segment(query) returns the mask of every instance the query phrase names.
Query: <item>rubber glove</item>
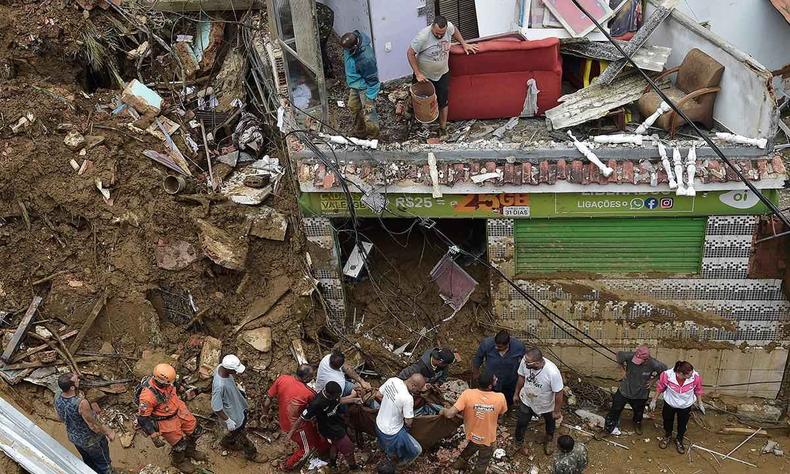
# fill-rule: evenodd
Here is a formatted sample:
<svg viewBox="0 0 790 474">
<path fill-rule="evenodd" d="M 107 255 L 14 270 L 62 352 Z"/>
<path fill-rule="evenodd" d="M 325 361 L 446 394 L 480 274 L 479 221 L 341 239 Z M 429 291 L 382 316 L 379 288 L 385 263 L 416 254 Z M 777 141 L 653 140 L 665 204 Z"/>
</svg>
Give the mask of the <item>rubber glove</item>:
<svg viewBox="0 0 790 474">
<path fill-rule="evenodd" d="M 234 431 L 237 427 L 236 423 L 230 418 L 229 418 L 225 420 L 225 422 L 226 426 L 229 431 Z"/>
</svg>

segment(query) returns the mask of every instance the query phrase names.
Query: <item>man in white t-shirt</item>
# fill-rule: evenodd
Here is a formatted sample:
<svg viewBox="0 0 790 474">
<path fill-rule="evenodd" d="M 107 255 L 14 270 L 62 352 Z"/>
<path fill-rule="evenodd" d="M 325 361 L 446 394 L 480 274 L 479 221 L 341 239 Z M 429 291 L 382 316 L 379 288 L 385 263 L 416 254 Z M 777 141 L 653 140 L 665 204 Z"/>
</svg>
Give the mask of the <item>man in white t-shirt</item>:
<svg viewBox="0 0 790 474">
<path fill-rule="evenodd" d="M 408 465 L 420 455 L 422 451 L 420 444 L 409 433 L 414 416 L 414 400 L 413 395 L 419 393 L 424 387 L 426 382 L 423 374 L 415 373 L 404 381 L 397 377 L 389 378 L 379 389 L 375 397 L 381 404 L 376 420 L 376 430 L 379 444 L 388 457 L 397 459 L 398 464 L 402 466 Z"/>
<path fill-rule="evenodd" d="M 359 386 L 365 390 L 371 390 L 370 384 L 361 378 L 352 368 L 345 365 L 345 358 L 343 353 L 339 351 L 335 351 L 325 356 L 320 362 L 317 370 L 315 386 L 316 392 L 320 393 L 329 381 L 336 381 L 340 386 L 342 390 L 342 394 L 341 403 L 348 399 L 352 399 L 356 397 L 353 383 L 346 380 L 346 375 L 359 384 Z"/>
<path fill-rule="evenodd" d="M 556 365 L 543 357 L 542 352 L 536 347 L 528 349 L 521 362 L 518 371 L 519 376 L 514 397 L 514 406 L 519 406 L 515 437 L 516 446 L 522 446 L 521 450 L 524 455 L 529 455 L 528 449 L 524 444 L 524 436 L 528 425 L 533 416 L 540 416 L 544 418 L 546 434 L 544 440 L 544 453 L 550 456 L 554 450 L 553 438 L 556 427 L 561 421 L 562 417 L 561 410 L 563 403 L 563 390 L 564 386 L 561 374 Z"/>
</svg>

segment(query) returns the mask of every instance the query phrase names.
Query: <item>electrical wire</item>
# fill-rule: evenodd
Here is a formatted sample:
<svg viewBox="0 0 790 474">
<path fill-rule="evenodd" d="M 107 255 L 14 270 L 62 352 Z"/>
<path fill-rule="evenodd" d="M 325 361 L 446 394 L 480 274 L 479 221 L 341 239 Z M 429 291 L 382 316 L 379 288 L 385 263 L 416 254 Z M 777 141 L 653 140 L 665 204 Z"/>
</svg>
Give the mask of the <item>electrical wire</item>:
<svg viewBox="0 0 790 474">
<path fill-rule="evenodd" d="M 661 99 L 665 102 L 681 117 L 689 124 L 699 137 L 703 139 L 706 143 L 715 153 L 761 201 L 770 209 L 772 213 L 778 217 L 786 226 L 790 228 L 790 218 L 782 214 L 775 204 L 758 190 L 739 169 L 728 159 L 717 145 L 705 134 L 699 128 L 659 87 L 646 72 L 641 69 L 634 61 L 632 57 L 618 44 L 590 12 L 581 5 L 578 0 L 571 0 L 575 6 L 579 9 L 593 22 L 596 27 L 618 51 L 629 64 L 633 68 L 639 72 Z"/>
</svg>

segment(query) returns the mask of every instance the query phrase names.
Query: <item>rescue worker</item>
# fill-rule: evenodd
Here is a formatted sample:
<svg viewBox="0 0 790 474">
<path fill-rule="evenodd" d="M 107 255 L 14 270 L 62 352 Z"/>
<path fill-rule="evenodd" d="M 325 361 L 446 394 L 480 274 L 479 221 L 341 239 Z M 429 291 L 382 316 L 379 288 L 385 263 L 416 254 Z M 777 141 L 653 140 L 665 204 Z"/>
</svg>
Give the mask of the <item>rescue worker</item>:
<svg viewBox="0 0 790 474">
<path fill-rule="evenodd" d="M 586 446 L 581 443 L 576 443 L 572 436 L 564 435 L 558 438 L 557 444 L 559 448 L 559 452 L 553 456 L 551 473 L 556 474 L 581 474 L 586 468 L 588 464 L 588 456 Z"/>
<path fill-rule="evenodd" d="M 361 138 L 376 139 L 380 132 L 379 117 L 376 110 L 375 102 L 381 88 L 375 55 L 369 39 L 365 34 L 357 30 L 344 34 L 341 38 L 341 45 L 344 49 L 344 58 L 346 81 L 349 87 L 348 106 L 354 115 L 354 128 L 352 134 L 356 137 Z"/>
<path fill-rule="evenodd" d="M 163 440 L 172 446 L 172 465 L 188 474 L 195 472 L 195 468 L 188 458 L 198 461 L 206 461 L 206 455 L 196 450 L 194 435 L 197 427 L 197 421 L 186 405 L 178 396 L 174 383 L 176 379 L 176 373 L 174 368 L 168 364 L 163 363 L 157 365 L 154 369 L 152 375 L 141 382 L 142 387 L 139 393 L 137 424 L 150 437 L 157 446 L 164 446 Z"/>
<path fill-rule="evenodd" d="M 427 349 L 424 353 L 421 358 L 414 363 L 402 369 L 398 376 L 402 380 L 407 380 L 411 376 L 418 373 L 422 375 L 426 381 L 423 391 L 427 392 L 434 389 L 438 390 L 438 386 L 446 382 L 449 374 L 449 366 L 457 359 L 455 354 L 450 348 L 443 348 L 436 347 Z M 441 405 L 430 403 L 421 395 L 416 395 L 414 402 L 414 412 L 416 416 L 437 415 L 441 409 Z"/>
</svg>

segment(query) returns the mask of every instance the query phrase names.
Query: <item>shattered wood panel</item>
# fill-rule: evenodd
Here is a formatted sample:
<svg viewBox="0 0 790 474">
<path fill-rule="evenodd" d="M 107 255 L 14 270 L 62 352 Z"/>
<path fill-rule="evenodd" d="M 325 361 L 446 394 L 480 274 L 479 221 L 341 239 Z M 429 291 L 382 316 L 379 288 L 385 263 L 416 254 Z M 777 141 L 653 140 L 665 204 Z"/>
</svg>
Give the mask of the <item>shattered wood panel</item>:
<svg viewBox="0 0 790 474">
<path fill-rule="evenodd" d="M 638 74 L 634 73 L 620 78 L 610 85 L 603 85 L 597 81 L 590 86 L 574 93 L 560 97 L 561 104 L 556 107 L 545 112 L 548 128 L 556 130 L 571 127 L 605 116 L 609 111 L 621 106 L 639 100 L 648 82 Z"/>
<path fill-rule="evenodd" d="M 615 61 L 619 60 L 623 57 L 616 48 L 611 43 L 595 42 L 568 42 L 561 45 L 561 53 L 578 57 L 595 59 L 607 61 Z M 671 53 L 671 48 L 660 46 L 646 45 L 635 53 L 632 58 L 639 68 L 651 71 L 661 72 Z M 628 43 L 621 41 L 617 42 L 624 48 Z"/>
<path fill-rule="evenodd" d="M 630 41 L 624 50 L 627 54 L 632 55 L 642 47 L 654 32 L 672 12 L 679 0 L 665 0 L 661 6 L 656 7 L 655 12 L 649 16 L 642 26 Z M 622 59 L 610 64 L 604 72 L 599 76 L 599 80 L 604 84 L 611 84 L 615 78 L 627 64 L 626 59 Z"/>
</svg>

